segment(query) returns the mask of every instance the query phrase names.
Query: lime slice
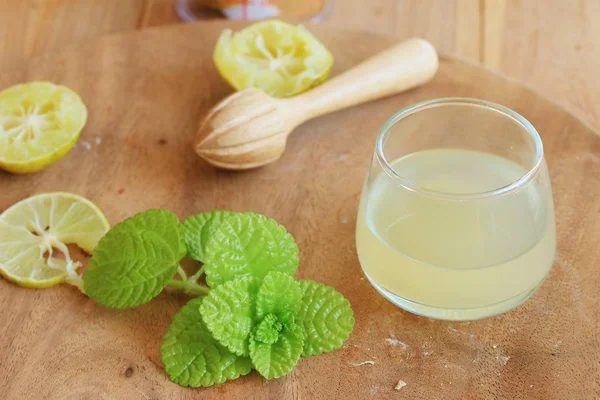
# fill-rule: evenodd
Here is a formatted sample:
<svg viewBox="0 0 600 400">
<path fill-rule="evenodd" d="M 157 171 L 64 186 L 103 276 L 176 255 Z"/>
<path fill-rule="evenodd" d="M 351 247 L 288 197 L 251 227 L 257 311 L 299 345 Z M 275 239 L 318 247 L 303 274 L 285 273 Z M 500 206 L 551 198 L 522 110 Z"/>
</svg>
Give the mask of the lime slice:
<svg viewBox="0 0 600 400">
<path fill-rule="evenodd" d="M 29 173 L 38 171 L 47 167 L 60 159 L 68 153 L 77 141 L 87 119 L 87 110 L 79 95 L 66 87 L 46 82 L 32 82 L 11 87 L 0 92 L 0 168 L 16 173 Z"/>
<path fill-rule="evenodd" d="M 301 26 L 295 26 L 275 20 L 271 20 L 252 25 L 236 33 L 226 29 L 220 36 L 214 54 L 214 61 L 222 77 L 238 90 L 242 90 L 251 87 L 259 88 L 269 95 L 277 97 L 289 97 L 305 91 L 326 79 L 333 63 L 333 55 L 312 34 Z"/>
<path fill-rule="evenodd" d="M 9 280 L 22 286 L 39 288 L 48 287 L 66 281 L 81 288 L 82 281 L 76 270 L 82 265 L 72 259 L 68 244 L 75 244 L 89 255 L 110 227 L 108 222 L 98 207 L 83 197 L 68 193 L 49 193 L 32 196 L 15 204 L 0 215 L 0 274 Z"/>
</svg>

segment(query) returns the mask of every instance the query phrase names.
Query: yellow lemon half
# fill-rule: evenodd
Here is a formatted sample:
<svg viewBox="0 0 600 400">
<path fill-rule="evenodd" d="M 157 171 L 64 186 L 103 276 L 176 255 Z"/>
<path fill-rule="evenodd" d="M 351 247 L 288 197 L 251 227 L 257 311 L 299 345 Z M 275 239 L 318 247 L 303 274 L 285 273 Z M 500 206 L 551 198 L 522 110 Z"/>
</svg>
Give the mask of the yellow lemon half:
<svg viewBox="0 0 600 400">
<path fill-rule="evenodd" d="M 295 26 L 275 20 L 270 20 L 252 25 L 236 33 L 226 29 L 220 36 L 214 54 L 214 61 L 222 77 L 238 90 L 242 90 L 251 87 L 259 88 L 273 97 L 289 97 L 303 92 L 325 80 L 329 74 L 333 63 L 333 57 L 323 44 L 316 39 L 310 32 L 301 26 Z"/>
<path fill-rule="evenodd" d="M 77 141 L 87 119 L 87 109 L 78 94 L 66 87 L 46 82 L 31 82 L 13 86 L 0 92 L 0 167 L 10 172 L 17 173 L 30 173 L 42 170 L 60 159 L 68 153 Z"/>
</svg>

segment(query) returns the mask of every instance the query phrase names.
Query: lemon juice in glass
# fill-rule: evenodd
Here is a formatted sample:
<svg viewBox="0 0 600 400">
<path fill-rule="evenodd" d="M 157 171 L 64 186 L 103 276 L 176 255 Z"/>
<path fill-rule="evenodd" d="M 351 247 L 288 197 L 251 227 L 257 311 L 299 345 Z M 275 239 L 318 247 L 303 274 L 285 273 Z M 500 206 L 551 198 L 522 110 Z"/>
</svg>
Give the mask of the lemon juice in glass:
<svg viewBox="0 0 600 400">
<path fill-rule="evenodd" d="M 362 193 L 356 231 L 356 247 L 363 271 L 375 288 L 394 304 L 419 315 L 445 320 L 473 320 L 505 312 L 521 304 L 541 286 L 553 263 L 556 245 L 552 193 L 541 140 L 535 129 L 525 118 L 505 107 L 477 99 L 447 98 L 423 102 L 399 112 L 386 123 L 379 134 L 372 163 Z"/>
</svg>

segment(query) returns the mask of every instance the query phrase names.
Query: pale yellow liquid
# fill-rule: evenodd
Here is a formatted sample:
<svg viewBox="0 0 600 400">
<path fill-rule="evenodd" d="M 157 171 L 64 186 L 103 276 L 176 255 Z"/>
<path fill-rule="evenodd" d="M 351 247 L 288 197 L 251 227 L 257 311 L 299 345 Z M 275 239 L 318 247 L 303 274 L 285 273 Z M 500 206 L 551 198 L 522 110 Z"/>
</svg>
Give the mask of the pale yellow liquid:
<svg viewBox="0 0 600 400">
<path fill-rule="evenodd" d="M 428 150 L 404 156 L 392 163 L 392 168 L 401 176 L 428 190 L 452 194 L 448 196 L 425 195 L 403 187 L 381 170 L 365 184 L 357 224 L 356 241 L 359 258 L 364 271 L 375 287 L 393 302 L 416 313 L 437 318 L 458 320 L 480 318 L 500 313 L 516 306 L 529 297 L 545 279 L 552 265 L 555 253 L 555 230 L 552 197 L 545 168 L 538 177 L 520 188 L 501 195 L 471 198 L 464 196 L 497 189 L 513 183 L 527 172 L 514 162 L 491 154 L 462 150 Z"/>
</svg>

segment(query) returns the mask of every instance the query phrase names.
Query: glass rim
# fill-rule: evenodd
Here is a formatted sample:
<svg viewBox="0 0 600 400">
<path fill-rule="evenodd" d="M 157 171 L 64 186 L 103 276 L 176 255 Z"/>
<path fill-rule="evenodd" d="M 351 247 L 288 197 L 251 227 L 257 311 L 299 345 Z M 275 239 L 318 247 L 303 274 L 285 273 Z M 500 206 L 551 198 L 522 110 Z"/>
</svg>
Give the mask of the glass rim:
<svg viewBox="0 0 600 400">
<path fill-rule="evenodd" d="M 416 193 L 438 198 L 452 200 L 464 200 L 477 199 L 508 194 L 522 187 L 534 179 L 537 175 L 544 158 L 543 153 L 543 145 L 539 134 L 533 125 L 523 116 L 509 108 L 496 103 L 475 98 L 461 97 L 443 97 L 420 102 L 407 107 L 399 111 L 389 118 L 379 131 L 376 144 L 376 156 L 379 164 L 389 177 L 406 189 Z M 398 174 L 391 166 L 384 154 L 384 141 L 389 131 L 396 123 L 412 114 L 431 108 L 449 105 L 465 105 L 485 108 L 491 111 L 497 112 L 511 119 L 525 129 L 535 144 L 535 161 L 532 167 L 518 179 L 504 186 L 491 190 L 482 192 L 462 194 L 439 191 L 423 188 L 417 183 Z"/>
</svg>

